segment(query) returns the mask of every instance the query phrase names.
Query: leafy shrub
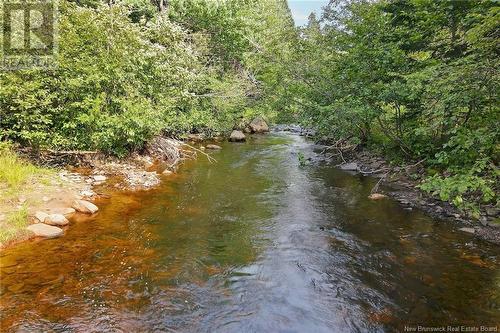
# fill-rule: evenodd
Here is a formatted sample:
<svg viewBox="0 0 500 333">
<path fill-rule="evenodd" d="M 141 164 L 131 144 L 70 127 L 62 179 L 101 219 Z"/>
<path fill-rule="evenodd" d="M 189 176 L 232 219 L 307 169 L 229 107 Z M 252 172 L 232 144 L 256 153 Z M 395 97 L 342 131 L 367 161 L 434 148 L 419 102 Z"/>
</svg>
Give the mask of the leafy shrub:
<svg viewBox="0 0 500 333">
<path fill-rule="evenodd" d="M 473 167 L 469 169 L 465 169 L 466 173 L 461 173 L 448 176 L 434 175 L 425 179 L 420 186 L 421 189 L 434 195 L 439 197 L 442 201 L 451 201 L 454 205 L 463 210 L 468 211 L 477 219 L 479 211 L 477 203 L 496 203 L 497 197 L 495 190 L 496 180 L 499 176 L 498 172 L 488 159 L 481 159 L 476 162 Z"/>
</svg>

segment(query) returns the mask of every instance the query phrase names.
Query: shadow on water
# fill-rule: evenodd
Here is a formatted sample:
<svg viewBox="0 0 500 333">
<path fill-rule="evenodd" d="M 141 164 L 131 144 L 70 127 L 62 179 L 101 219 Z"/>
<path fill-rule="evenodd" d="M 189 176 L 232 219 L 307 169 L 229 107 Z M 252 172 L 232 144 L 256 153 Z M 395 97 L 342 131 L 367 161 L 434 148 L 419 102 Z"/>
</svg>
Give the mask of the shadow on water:
<svg viewBox="0 0 500 333">
<path fill-rule="evenodd" d="M 314 146 L 297 136 L 275 134 L 255 137 L 247 144 L 225 144 L 222 151 L 213 152 L 219 163 L 211 164 L 201 159 L 183 166 L 181 172 L 150 192 L 113 193 L 110 199 L 100 203 L 101 211 L 93 218 L 74 220 L 62 239 L 26 242 L 1 253 L 1 331 L 142 332 L 163 331 L 208 332 L 354 332 L 403 330 L 404 325 L 493 325 L 500 321 L 499 249 L 456 230 L 448 223 L 434 220 L 417 211 L 407 211 L 391 200 L 373 202 L 367 199 L 374 179 L 349 174 L 317 161 L 300 168 L 297 155 L 299 151 L 308 157 L 315 157 Z"/>
</svg>

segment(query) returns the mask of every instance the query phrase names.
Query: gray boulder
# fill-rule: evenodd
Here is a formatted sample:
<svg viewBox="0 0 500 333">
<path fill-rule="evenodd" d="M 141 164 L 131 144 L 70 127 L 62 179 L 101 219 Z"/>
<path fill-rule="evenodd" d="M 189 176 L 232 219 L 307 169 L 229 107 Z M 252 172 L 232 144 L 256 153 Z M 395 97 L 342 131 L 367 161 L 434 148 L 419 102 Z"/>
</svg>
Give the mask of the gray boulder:
<svg viewBox="0 0 500 333">
<path fill-rule="evenodd" d="M 265 120 L 261 117 L 258 117 L 253 120 L 252 121 L 249 125 L 250 128 L 253 133 L 260 133 L 269 132 L 269 127 Z"/>
<path fill-rule="evenodd" d="M 54 226 L 64 226 L 68 224 L 69 224 L 69 222 L 64 215 L 60 214 L 50 214 L 52 215 L 48 215 L 44 220 L 43 223 Z"/>
<path fill-rule="evenodd" d="M 229 141 L 234 142 L 241 142 L 246 141 L 246 137 L 244 133 L 238 130 L 234 130 L 231 134 L 229 140 Z"/>
<path fill-rule="evenodd" d="M 92 203 L 89 202 L 84 200 L 75 200 L 73 203 L 72 208 L 81 213 L 89 214 L 93 214 L 97 212 L 98 211 L 98 207 Z"/>
</svg>

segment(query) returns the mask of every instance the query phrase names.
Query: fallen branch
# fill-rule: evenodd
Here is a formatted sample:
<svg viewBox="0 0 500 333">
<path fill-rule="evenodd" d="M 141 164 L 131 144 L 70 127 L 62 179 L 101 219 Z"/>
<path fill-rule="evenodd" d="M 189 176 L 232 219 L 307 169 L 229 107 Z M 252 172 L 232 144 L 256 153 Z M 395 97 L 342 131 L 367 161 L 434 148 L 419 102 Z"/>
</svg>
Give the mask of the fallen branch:
<svg viewBox="0 0 500 333">
<path fill-rule="evenodd" d="M 371 194 L 377 193 L 378 190 L 380 185 L 384 179 L 388 176 L 389 172 L 387 172 L 387 173 L 383 175 L 380 179 L 372 189 L 370 193 Z"/>
<path fill-rule="evenodd" d="M 45 150 L 40 150 L 41 153 L 47 152 L 52 154 L 67 155 L 92 155 L 100 153 L 97 151 L 73 151 L 75 150 L 68 151 L 64 151 L 48 149 L 43 149 Z"/>
<path fill-rule="evenodd" d="M 209 162 L 212 163 L 214 162 L 217 163 L 217 160 L 212 157 L 208 154 L 197 148 L 185 143 L 182 143 L 182 145 L 189 147 L 189 148 L 194 150 L 206 156 Z"/>
<path fill-rule="evenodd" d="M 347 163 L 345 159 L 344 158 L 343 153 L 342 155 L 342 150 L 341 149 L 337 149 L 339 154 L 340 154 L 341 157 L 344 164 Z"/>
<path fill-rule="evenodd" d="M 414 164 L 406 166 L 405 165 L 405 170 L 410 168 L 413 167 L 414 167 L 426 161 L 428 159 L 426 158 L 423 159 L 419 161 Z"/>
<path fill-rule="evenodd" d="M 360 169 L 359 168 L 359 172 L 365 175 L 378 173 L 383 171 L 392 170 L 389 168 L 381 168 L 381 169 L 369 171 L 363 171 Z"/>
</svg>

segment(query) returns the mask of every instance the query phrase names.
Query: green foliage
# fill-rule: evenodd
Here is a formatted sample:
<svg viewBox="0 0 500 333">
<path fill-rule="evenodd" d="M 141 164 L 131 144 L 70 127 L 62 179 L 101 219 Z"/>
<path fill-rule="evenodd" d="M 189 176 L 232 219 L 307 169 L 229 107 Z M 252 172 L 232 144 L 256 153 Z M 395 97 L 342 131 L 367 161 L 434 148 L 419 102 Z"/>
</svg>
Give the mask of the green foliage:
<svg viewBox="0 0 500 333">
<path fill-rule="evenodd" d="M 10 213 L 6 216 L 6 221 L 1 224 L 0 231 L 0 243 L 4 243 L 11 240 L 15 237 L 23 233 L 24 229 L 28 224 L 28 210 L 25 204 L 20 209 Z"/>
<path fill-rule="evenodd" d="M 319 23 L 314 15 L 307 26 L 301 29 L 301 37 L 296 48 L 297 55 L 287 64 L 294 69 L 292 86 L 294 107 L 290 108 L 303 123 L 316 128 L 320 136 L 335 139 L 347 139 L 351 142 L 369 146 L 397 159 L 419 160 L 425 159 L 428 166 L 438 173 L 425 181 L 421 188 L 437 195 L 442 199 L 453 201 L 458 207 L 470 209 L 478 202 L 494 202 L 499 179 L 493 171 L 498 166 L 499 113 L 498 103 L 499 79 L 498 71 L 499 63 L 498 52 L 500 7 L 493 1 L 475 1 L 381 0 L 375 1 L 349 0 L 340 2 L 330 1 Z"/>
<path fill-rule="evenodd" d="M 206 132 L 210 134 L 228 131 L 250 109 L 263 110 L 267 97 L 259 92 L 266 79 L 263 74 L 259 83 L 252 71 L 256 70 L 255 59 L 261 55 L 249 55 L 252 50 L 247 35 L 265 39 L 254 21 L 262 19 L 260 10 L 254 9 L 255 3 L 241 0 L 223 1 L 169 1 L 169 12 L 158 13 L 150 1 L 127 0 L 111 5 L 96 1 L 71 2 L 63 1 L 60 5 L 60 53 L 57 60 L 58 67 L 54 71 L 32 70 L 0 73 L 0 138 L 42 148 L 99 150 L 120 156 L 141 148 L 153 136 L 162 133 L 177 135 L 187 132 Z"/>
<path fill-rule="evenodd" d="M 435 174 L 425 179 L 420 186 L 420 188 L 436 196 L 445 201 L 450 201 L 459 208 L 470 212 L 473 216 L 478 217 L 478 207 L 476 203 L 484 204 L 489 203 L 497 204 L 498 198 L 496 191 L 498 188 L 498 179 L 500 175 L 497 168 L 488 157 L 483 157 L 475 161 L 473 165 L 461 171 L 457 170 L 452 175 L 442 176 Z"/>
<path fill-rule="evenodd" d="M 299 166 L 302 167 L 306 166 L 307 164 L 307 162 L 305 156 L 302 152 L 299 152 L 297 156 L 298 156 Z"/>
<path fill-rule="evenodd" d="M 450 201 L 456 206 L 465 211 L 467 211 L 474 217 L 479 218 L 478 206 L 473 203 L 476 202 L 489 203 L 494 201 L 496 195 L 492 187 L 493 181 L 486 178 L 468 174 L 459 174 L 454 176 L 442 177 L 437 175 L 427 178 L 420 186 L 420 188 L 438 197 L 444 201 Z"/>
<path fill-rule="evenodd" d="M 17 154 L 12 151 L 10 144 L 4 142 L 0 144 L 0 190 L 5 183 L 7 190 L 15 190 L 22 186 L 35 176 L 48 172 L 45 170 L 37 167 L 19 158 Z"/>
</svg>

